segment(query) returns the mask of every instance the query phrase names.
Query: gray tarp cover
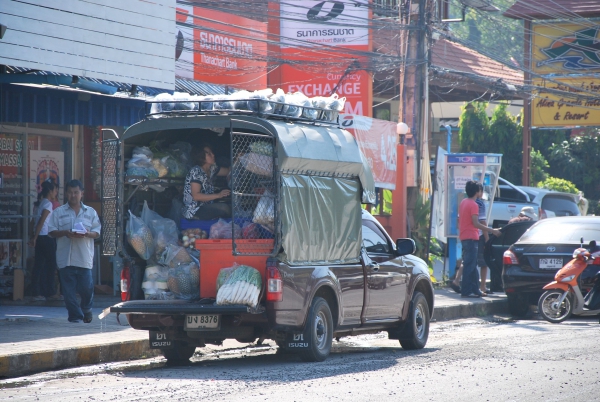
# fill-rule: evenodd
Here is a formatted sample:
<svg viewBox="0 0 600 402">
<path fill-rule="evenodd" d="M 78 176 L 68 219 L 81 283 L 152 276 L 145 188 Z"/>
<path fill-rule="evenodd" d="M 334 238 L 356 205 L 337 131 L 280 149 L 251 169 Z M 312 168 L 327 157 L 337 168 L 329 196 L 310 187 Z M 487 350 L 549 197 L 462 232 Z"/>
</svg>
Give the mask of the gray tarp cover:
<svg viewBox="0 0 600 402">
<path fill-rule="evenodd" d="M 339 263 L 355 263 L 359 261 L 362 235 L 360 192 L 360 185 L 357 179 L 350 179 L 282 174 L 281 203 L 282 243 L 285 254 L 282 258 L 291 265 L 323 265 Z"/>
<path fill-rule="evenodd" d="M 358 176 L 362 187 L 362 203 L 375 203 L 375 190 L 374 181 L 371 170 L 358 146 L 357 142 L 349 132 L 335 127 L 315 126 L 296 124 L 270 120 L 269 122 L 276 128 L 278 136 L 278 162 L 280 171 L 294 173 L 324 176 L 333 174 Z"/>
</svg>

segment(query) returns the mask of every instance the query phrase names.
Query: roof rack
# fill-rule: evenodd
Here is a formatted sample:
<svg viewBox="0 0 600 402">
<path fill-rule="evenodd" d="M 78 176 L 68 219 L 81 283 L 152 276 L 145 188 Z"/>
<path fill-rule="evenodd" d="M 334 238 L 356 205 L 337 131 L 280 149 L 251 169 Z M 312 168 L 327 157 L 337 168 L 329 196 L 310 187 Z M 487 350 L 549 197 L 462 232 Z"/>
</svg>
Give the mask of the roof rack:
<svg viewBox="0 0 600 402">
<path fill-rule="evenodd" d="M 330 125 L 339 127 L 339 111 L 314 107 L 285 103 L 258 98 L 234 99 L 227 99 L 166 101 L 146 101 L 145 110 L 146 118 L 158 118 L 180 116 L 223 115 L 249 115 L 263 118 L 306 123 Z"/>
</svg>

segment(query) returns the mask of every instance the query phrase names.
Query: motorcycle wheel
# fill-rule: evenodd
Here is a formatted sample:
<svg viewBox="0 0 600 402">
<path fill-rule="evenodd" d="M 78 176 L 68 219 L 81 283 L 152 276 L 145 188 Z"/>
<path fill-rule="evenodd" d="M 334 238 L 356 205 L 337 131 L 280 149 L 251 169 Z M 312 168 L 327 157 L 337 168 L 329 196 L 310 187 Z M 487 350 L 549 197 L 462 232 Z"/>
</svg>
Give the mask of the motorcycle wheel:
<svg viewBox="0 0 600 402">
<path fill-rule="evenodd" d="M 555 304 L 562 296 L 564 292 L 561 290 L 552 289 L 554 290 L 549 290 L 542 294 L 538 303 L 538 310 L 540 315 L 547 321 L 551 323 L 560 323 L 567 319 L 571 316 L 573 309 L 573 304 L 571 299 L 571 295 L 567 295 L 560 306 Z"/>
</svg>

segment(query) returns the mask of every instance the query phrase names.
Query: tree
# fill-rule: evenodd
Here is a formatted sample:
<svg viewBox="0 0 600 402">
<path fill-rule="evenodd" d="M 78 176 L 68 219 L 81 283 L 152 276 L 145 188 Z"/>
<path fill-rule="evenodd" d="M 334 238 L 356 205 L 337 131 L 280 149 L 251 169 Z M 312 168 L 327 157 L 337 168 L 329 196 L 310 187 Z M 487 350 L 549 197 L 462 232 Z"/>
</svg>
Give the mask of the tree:
<svg viewBox="0 0 600 402">
<path fill-rule="evenodd" d="M 532 148 L 531 154 L 531 167 L 530 176 L 531 185 L 535 187 L 540 183 L 545 181 L 549 176 L 547 172 L 549 165 L 547 161 L 542 154 L 538 151 Z"/>
<path fill-rule="evenodd" d="M 511 59 L 512 57 L 519 65 L 523 66 L 523 49 L 524 39 L 523 22 L 505 17 L 501 14 L 514 3 L 514 0 L 494 0 L 494 5 L 501 9 L 501 13 L 491 13 L 478 11 L 471 8 L 466 15 L 464 23 L 450 23 L 450 28 L 455 36 L 464 40 L 468 40 L 470 46 L 507 64 L 512 64 Z"/>
<path fill-rule="evenodd" d="M 487 103 L 483 102 L 473 102 L 468 104 L 462 108 L 462 113 L 460 117 L 459 128 L 459 140 L 461 152 L 489 152 L 486 145 L 489 138 L 489 120 L 486 113 Z"/>
<path fill-rule="evenodd" d="M 501 176 L 507 180 L 516 184 L 520 184 L 522 180 L 522 128 L 517 122 L 517 118 L 511 115 L 507 109 L 507 103 L 500 103 L 495 109 L 492 116 L 490 124 L 490 136 L 488 143 L 491 148 L 491 152 L 503 154 L 502 163 Z"/>
</svg>

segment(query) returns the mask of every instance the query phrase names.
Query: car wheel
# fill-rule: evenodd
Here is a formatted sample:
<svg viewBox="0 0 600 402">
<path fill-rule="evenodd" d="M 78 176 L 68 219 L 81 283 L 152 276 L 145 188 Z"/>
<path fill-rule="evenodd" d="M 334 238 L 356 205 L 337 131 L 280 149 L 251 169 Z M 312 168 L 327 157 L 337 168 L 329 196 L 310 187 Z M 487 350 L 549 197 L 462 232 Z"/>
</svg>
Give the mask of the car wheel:
<svg viewBox="0 0 600 402">
<path fill-rule="evenodd" d="M 333 323 L 331 311 L 326 300 L 320 297 L 315 297 L 310 308 L 306 325 L 305 332 L 307 335 L 308 348 L 300 352 L 301 359 L 308 362 L 323 361 L 327 358 L 330 352 L 333 338 Z"/>
<path fill-rule="evenodd" d="M 425 297 L 421 292 L 415 291 L 412 300 L 412 308 L 409 314 L 408 319 L 400 336 L 400 343 L 403 349 L 410 350 L 421 349 L 425 347 L 428 339 L 430 320 L 429 310 L 427 301 Z"/>
<path fill-rule="evenodd" d="M 163 355 L 167 360 L 168 364 L 184 364 L 189 363 L 189 359 L 193 356 L 197 347 L 188 345 L 186 343 L 179 341 L 175 341 L 173 348 L 167 349 L 162 349 L 161 351 Z"/>
<path fill-rule="evenodd" d="M 526 316 L 529 310 L 529 304 L 527 298 L 521 294 L 507 293 L 507 299 L 509 312 L 512 316 L 520 318 Z"/>
<path fill-rule="evenodd" d="M 567 319 L 571 316 L 573 309 L 573 304 L 570 295 L 566 296 L 560 305 L 557 303 L 564 293 L 564 291 L 556 289 L 552 289 L 545 292 L 540 298 L 538 304 L 538 310 L 540 315 L 549 322 L 554 323 L 559 323 Z"/>
</svg>

